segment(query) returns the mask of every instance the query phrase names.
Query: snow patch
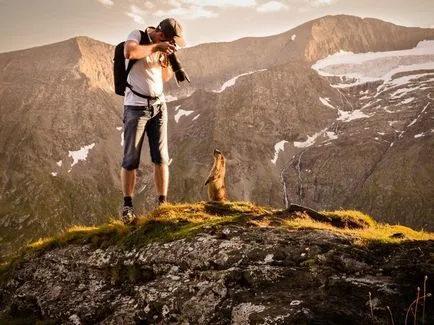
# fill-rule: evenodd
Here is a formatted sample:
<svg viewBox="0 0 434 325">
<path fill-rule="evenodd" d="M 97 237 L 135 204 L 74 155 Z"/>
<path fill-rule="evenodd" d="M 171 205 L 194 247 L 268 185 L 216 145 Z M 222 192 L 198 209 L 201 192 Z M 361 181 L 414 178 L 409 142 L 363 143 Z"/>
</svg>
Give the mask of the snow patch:
<svg viewBox="0 0 434 325">
<path fill-rule="evenodd" d="M 293 142 L 294 147 L 301 148 L 306 148 L 312 146 L 315 142 L 317 138 L 323 134 L 327 130 L 325 129 L 311 136 L 307 136 L 307 140 L 300 142 L 296 142 L 298 141 Z"/>
<path fill-rule="evenodd" d="M 329 56 L 316 62 L 312 67 L 319 74 L 323 76 L 339 76 L 341 79 L 341 83 L 331 85 L 336 88 L 344 88 L 380 80 L 384 82 L 378 87 L 377 91 L 383 91 L 392 87 L 407 84 L 412 80 L 431 75 L 433 73 L 428 73 L 406 76 L 394 79 L 394 75 L 401 72 L 408 72 L 422 70 L 432 70 L 434 63 L 434 41 L 421 41 L 414 49 L 380 52 L 373 52 L 353 54 L 340 52 Z"/>
<path fill-rule="evenodd" d="M 124 136 L 123 127 L 116 127 L 116 130 L 121 131 L 122 131 L 120 135 L 121 139 L 121 143 L 120 144 L 122 148 L 124 145 Z"/>
<path fill-rule="evenodd" d="M 353 120 L 364 118 L 368 118 L 372 116 L 374 114 L 368 115 L 364 113 L 360 110 L 355 110 L 350 112 L 341 110 L 338 110 L 339 116 L 337 119 L 339 121 L 345 122 L 349 122 Z"/>
<path fill-rule="evenodd" d="M 334 109 L 336 108 L 329 103 L 329 98 L 325 98 L 319 97 L 320 100 L 322 104 L 333 109 Z"/>
<path fill-rule="evenodd" d="M 60 160 L 56 163 L 60 168 L 62 166 L 63 162 L 64 161 Z"/>
<path fill-rule="evenodd" d="M 223 92 L 226 88 L 234 86 L 238 78 L 243 76 L 252 74 L 258 72 L 266 71 L 268 69 L 262 69 L 258 70 L 252 71 L 238 75 L 229 80 L 224 83 L 223 84 L 219 90 L 215 90 L 212 92 L 219 93 Z"/>
<path fill-rule="evenodd" d="M 334 140 L 339 138 L 338 137 L 336 133 L 335 132 L 331 132 L 330 131 L 326 132 L 326 134 L 330 140 Z"/>
<path fill-rule="evenodd" d="M 193 121 L 197 119 L 200 115 L 200 114 L 196 115 L 192 120 Z"/>
<path fill-rule="evenodd" d="M 177 97 L 169 95 L 165 95 L 165 101 L 168 102 L 174 101 L 178 99 Z"/>
<path fill-rule="evenodd" d="M 92 143 L 92 144 L 85 146 L 76 151 L 69 151 L 68 157 L 72 157 L 73 161 L 72 165 L 71 163 L 71 168 L 75 165 L 80 161 L 83 161 L 87 159 L 87 157 L 89 150 L 95 147 L 95 143 Z"/>
<path fill-rule="evenodd" d="M 413 97 L 409 97 L 411 98 L 408 98 L 400 102 L 400 104 L 407 104 L 411 102 L 416 98 Z"/>
<path fill-rule="evenodd" d="M 275 152 L 274 157 L 271 161 L 272 163 L 276 165 L 277 159 L 278 159 L 278 155 L 280 151 L 284 151 L 284 147 L 285 143 L 288 143 L 288 141 L 284 140 L 281 141 L 275 144 L 274 148 Z"/>
<path fill-rule="evenodd" d="M 55 177 L 56 177 L 58 173 L 56 172 L 51 172 L 51 175 Z"/>
<path fill-rule="evenodd" d="M 194 112 L 195 111 L 189 111 L 181 109 L 178 109 L 176 114 L 175 114 L 174 118 L 176 122 L 177 123 L 178 123 L 180 118 L 183 116 L 188 116 Z"/>
<path fill-rule="evenodd" d="M 408 93 L 414 91 L 414 90 L 423 89 L 418 86 L 417 87 L 403 88 L 397 90 L 390 95 L 391 98 L 394 99 L 398 99 L 402 97 Z"/>
<path fill-rule="evenodd" d="M 375 101 L 371 102 L 368 103 L 364 105 L 361 109 L 363 109 L 368 107 L 382 100 L 380 99 L 376 99 Z"/>
<path fill-rule="evenodd" d="M 425 111 L 426 109 L 430 104 L 429 102 L 423 109 L 420 113 L 407 127 L 407 128 L 415 124 Z"/>
<path fill-rule="evenodd" d="M 398 73 L 404 72 L 408 72 L 420 70 L 427 70 L 431 69 L 434 64 L 434 55 L 431 62 L 423 64 L 416 64 L 404 66 L 400 66 L 392 70 L 383 76 L 383 84 L 378 87 L 376 96 L 385 91 L 398 86 L 403 86 L 413 81 L 424 77 L 433 75 L 434 73 L 413 74 L 396 78 L 394 80 L 393 76 Z"/>
<path fill-rule="evenodd" d="M 296 34 L 294 34 L 291 36 L 291 40 L 294 41 L 296 38 Z"/>
<path fill-rule="evenodd" d="M 414 138 L 418 138 L 423 137 L 427 135 L 426 133 L 422 133 L 414 135 Z"/>
</svg>

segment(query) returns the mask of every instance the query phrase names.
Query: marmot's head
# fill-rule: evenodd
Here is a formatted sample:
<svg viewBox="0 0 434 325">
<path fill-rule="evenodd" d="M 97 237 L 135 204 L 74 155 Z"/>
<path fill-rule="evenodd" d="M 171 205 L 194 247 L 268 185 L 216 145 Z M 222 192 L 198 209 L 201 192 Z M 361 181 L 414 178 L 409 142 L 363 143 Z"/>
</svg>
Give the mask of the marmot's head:
<svg viewBox="0 0 434 325">
<path fill-rule="evenodd" d="M 215 149 L 214 152 L 214 159 L 217 164 L 217 166 L 224 166 L 225 160 L 225 159 L 221 151 L 217 149 Z"/>
<path fill-rule="evenodd" d="M 215 149 L 214 152 L 214 157 L 217 159 L 224 159 L 224 157 L 221 151 L 217 149 Z"/>
</svg>

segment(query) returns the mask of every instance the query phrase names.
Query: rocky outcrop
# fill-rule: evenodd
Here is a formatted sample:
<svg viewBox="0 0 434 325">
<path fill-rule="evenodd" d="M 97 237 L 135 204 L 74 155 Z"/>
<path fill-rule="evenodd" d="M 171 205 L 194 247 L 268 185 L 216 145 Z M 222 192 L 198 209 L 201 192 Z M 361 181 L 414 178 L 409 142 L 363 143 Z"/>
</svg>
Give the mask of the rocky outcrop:
<svg viewBox="0 0 434 325">
<path fill-rule="evenodd" d="M 351 238 L 325 231 L 311 230 L 289 230 L 275 225 L 282 224 L 282 218 L 268 220 L 270 227 L 258 227 L 250 223 L 209 226 L 195 236 L 164 243 L 156 242 L 131 248 L 118 246 L 100 247 L 76 244 L 55 248 L 44 253 L 27 255 L 0 286 L 0 321 L 30 321 L 43 320 L 61 324 L 328 324 L 391 324 L 403 324 L 409 307 L 416 297 L 418 287 L 424 288 L 424 277 L 428 275 L 427 289 L 421 289 L 420 298 L 424 292 L 432 292 L 434 275 L 434 242 L 430 241 L 395 244 L 374 244 L 366 246 L 355 246 Z M 416 318 L 430 325 L 434 320 L 431 300 L 419 299 Z M 408 320 L 414 321 L 411 313 Z"/>
<path fill-rule="evenodd" d="M 288 203 L 305 204 L 317 209 L 356 208 L 374 215 L 377 219 L 432 230 L 434 225 L 428 216 L 432 215 L 432 135 L 430 121 L 432 117 L 432 81 L 429 76 L 377 95 L 375 82 L 342 89 L 331 87 L 339 77 L 326 78 L 311 68 L 312 61 L 340 50 L 363 51 L 393 50 L 411 47 L 421 40 L 434 38 L 432 29 L 406 28 L 376 20 L 341 15 L 319 18 L 278 35 L 256 38 L 248 37 L 233 42 L 204 44 L 179 51 L 179 55 L 193 83 L 178 86 L 172 80 L 167 89 L 169 101 L 169 151 L 172 159 L 169 198 L 172 202 L 193 202 L 207 199 L 204 183 L 212 164 L 212 151 L 220 148 L 227 159 L 227 178 L 228 197 L 232 200 L 248 200 L 276 207 L 286 207 Z M 119 168 L 122 152 L 122 98 L 113 94 L 112 87 L 112 68 L 113 46 L 83 36 L 62 42 L 21 51 L 0 54 L 0 152 L 0 257 L 35 239 L 56 233 L 72 224 L 98 224 L 117 214 L 121 198 Z M 140 214 L 155 208 L 152 168 L 145 144 L 134 203 Z M 362 111 L 369 118 L 350 120 L 352 113 Z M 394 60 L 376 65 L 384 69 Z M 400 72 L 402 79 L 409 79 L 410 73 Z M 394 99 L 390 97 L 393 92 L 402 92 Z"/>
</svg>

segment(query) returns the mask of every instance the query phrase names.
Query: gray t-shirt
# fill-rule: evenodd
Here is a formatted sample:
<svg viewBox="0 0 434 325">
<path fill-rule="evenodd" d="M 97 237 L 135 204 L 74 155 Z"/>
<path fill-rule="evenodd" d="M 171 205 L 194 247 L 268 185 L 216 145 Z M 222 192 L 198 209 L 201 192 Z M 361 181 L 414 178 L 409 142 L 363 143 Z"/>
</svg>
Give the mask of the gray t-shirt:
<svg viewBox="0 0 434 325">
<path fill-rule="evenodd" d="M 133 87 L 134 91 L 144 95 L 155 97 L 160 95 L 160 100 L 164 101 L 163 89 L 162 68 L 160 62 L 162 53 L 156 52 L 140 60 L 134 64 L 128 76 L 127 81 Z M 138 96 L 132 93 L 128 86 L 125 92 L 124 105 L 147 105 L 148 103 L 147 99 Z M 127 40 L 133 40 L 140 44 L 141 35 L 139 30 L 133 30 L 128 36 Z M 146 30 L 146 37 L 149 37 L 150 44 L 152 42 Z M 126 60 L 125 65 L 128 66 L 129 60 Z"/>
</svg>

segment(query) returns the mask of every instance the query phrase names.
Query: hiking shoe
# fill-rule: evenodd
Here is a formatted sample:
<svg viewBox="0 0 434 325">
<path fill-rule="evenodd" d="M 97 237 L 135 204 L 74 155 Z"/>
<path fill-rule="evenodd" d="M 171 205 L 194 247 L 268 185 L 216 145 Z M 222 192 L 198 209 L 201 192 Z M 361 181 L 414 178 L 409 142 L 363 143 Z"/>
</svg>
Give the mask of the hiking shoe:
<svg viewBox="0 0 434 325">
<path fill-rule="evenodd" d="M 159 208 L 160 206 L 168 203 L 167 198 L 167 196 L 162 195 L 157 198 L 157 204 Z"/>
<path fill-rule="evenodd" d="M 128 206 L 124 206 L 122 210 L 121 215 L 120 217 L 122 222 L 127 225 L 127 224 L 131 224 L 134 223 L 137 218 L 135 214 L 134 213 L 133 207 Z"/>
</svg>

